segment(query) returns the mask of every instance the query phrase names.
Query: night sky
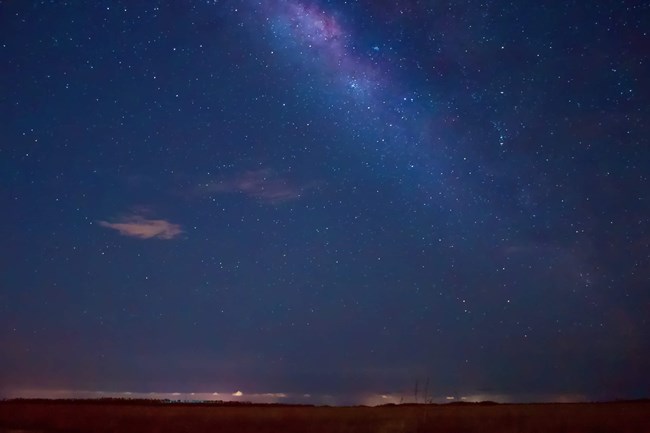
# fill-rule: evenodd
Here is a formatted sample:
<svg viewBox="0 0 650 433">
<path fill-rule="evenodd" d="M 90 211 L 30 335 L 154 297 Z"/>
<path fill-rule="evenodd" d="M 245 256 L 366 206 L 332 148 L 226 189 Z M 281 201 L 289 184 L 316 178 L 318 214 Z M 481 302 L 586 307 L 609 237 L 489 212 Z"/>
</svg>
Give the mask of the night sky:
<svg viewBox="0 0 650 433">
<path fill-rule="evenodd" d="M 415 383 L 440 402 L 448 397 L 507 401 L 635 398 L 650 396 L 650 174 L 649 3 L 640 1 L 546 2 L 404 0 L 0 1 L 0 396 L 212 396 L 216 399 L 326 403 L 413 401 Z"/>
</svg>

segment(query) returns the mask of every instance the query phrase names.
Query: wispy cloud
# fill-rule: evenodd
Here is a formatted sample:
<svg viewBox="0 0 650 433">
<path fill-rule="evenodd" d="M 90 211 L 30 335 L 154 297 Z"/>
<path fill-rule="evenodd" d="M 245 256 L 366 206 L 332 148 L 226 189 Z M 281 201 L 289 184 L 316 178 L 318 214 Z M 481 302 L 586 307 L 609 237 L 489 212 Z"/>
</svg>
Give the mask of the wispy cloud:
<svg viewBox="0 0 650 433">
<path fill-rule="evenodd" d="M 141 239 L 150 239 L 154 238 L 170 240 L 177 237 L 184 232 L 180 225 L 172 223 L 163 219 L 151 219 L 138 215 L 131 215 L 122 217 L 113 222 L 105 221 L 98 221 L 101 226 L 118 231 L 120 234 Z"/>
<path fill-rule="evenodd" d="M 265 168 L 256 170 L 248 170 L 231 177 L 199 185 L 198 191 L 202 194 L 225 193 L 240 193 L 264 203 L 275 204 L 296 200 L 302 197 L 305 191 L 313 186 L 311 185 L 300 185 L 276 174 L 270 169 Z"/>
</svg>

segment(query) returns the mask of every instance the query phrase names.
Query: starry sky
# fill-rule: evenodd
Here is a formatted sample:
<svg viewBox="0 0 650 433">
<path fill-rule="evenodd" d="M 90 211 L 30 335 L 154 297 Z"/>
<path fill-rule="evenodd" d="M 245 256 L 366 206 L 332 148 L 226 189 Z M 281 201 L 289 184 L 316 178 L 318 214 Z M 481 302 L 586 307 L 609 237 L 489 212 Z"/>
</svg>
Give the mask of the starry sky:
<svg viewBox="0 0 650 433">
<path fill-rule="evenodd" d="M 641 1 L 545 2 L 410 0 L 0 1 L 0 391 L 1 395 L 208 395 L 221 399 L 326 403 L 390 402 L 414 400 L 414 382 L 435 400 L 453 398 L 530 401 L 650 397 L 650 185 L 649 4 Z"/>
</svg>

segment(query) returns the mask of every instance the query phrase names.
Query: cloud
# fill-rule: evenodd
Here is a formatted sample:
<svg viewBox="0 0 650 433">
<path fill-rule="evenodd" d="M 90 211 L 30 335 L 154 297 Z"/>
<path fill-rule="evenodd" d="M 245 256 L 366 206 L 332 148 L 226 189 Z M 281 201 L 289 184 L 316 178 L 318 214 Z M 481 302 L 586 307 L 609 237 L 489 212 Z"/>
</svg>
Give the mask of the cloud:
<svg viewBox="0 0 650 433">
<path fill-rule="evenodd" d="M 120 234 L 141 239 L 150 239 L 154 238 L 163 239 L 173 239 L 179 236 L 183 231 L 180 225 L 172 223 L 166 220 L 160 219 L 150 219 L 137 215 L 130 215 L 119 219 L 115 222 L 99 221 L 99 224 L 103 227 L 109 228 L 118 231 Z"/>
<path fill-rule="evenodd" d="M 264 203 L 275 204 L 296 200 L 302 197 L 303 193 L 312 186 L 310 185 L 298 185 L 285 178 L 279 177 L 270 169 L 253 170 L 245 171 L 232 177 L 209 183 L 199 185 L 199 192 L 203 194 L 220 193 L 240 193 Z"/>
<path fill-rule="evenodd" d="M 232 396 L 238 397 L 243 396 L 243 393 L 241 391 L 237 391 L 233 393 Z"/>
</svg>

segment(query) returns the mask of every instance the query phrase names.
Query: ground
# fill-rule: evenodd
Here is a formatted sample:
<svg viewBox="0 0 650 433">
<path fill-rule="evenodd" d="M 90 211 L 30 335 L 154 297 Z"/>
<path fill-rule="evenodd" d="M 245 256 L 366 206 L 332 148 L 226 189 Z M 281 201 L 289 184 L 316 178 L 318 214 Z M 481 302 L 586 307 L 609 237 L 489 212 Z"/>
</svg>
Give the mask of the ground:
<svg viewBox="0 0 650 433">
<path fill-rule="evenodd" d="M 371 433 L 445 432 L 464 433 L 478 432 L 559 433 L 650 433 L 650 402 L 566 404 L 502 405 L 414 405 L 374 407 L 245 406 L 227 406 L 184 404 L 157 404 L 138 402 L 22 402 L 0 402 L 0 433 L 100 432 L 141 433 L 191 432 L 284 433 L 318 433 L 322 432 Z"/>
</svg>

